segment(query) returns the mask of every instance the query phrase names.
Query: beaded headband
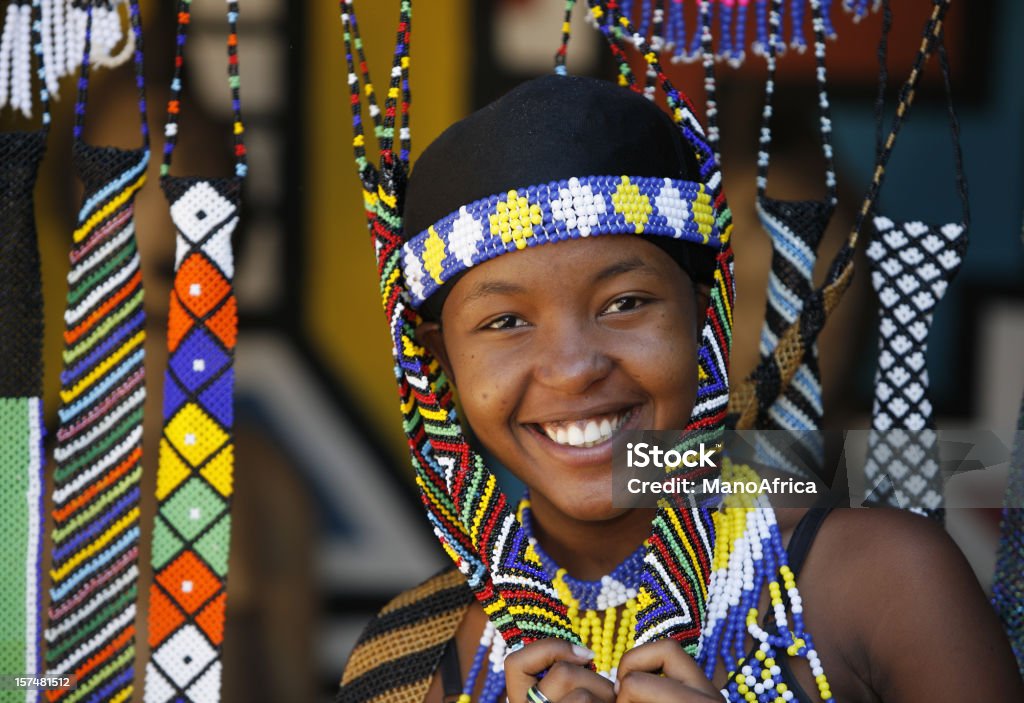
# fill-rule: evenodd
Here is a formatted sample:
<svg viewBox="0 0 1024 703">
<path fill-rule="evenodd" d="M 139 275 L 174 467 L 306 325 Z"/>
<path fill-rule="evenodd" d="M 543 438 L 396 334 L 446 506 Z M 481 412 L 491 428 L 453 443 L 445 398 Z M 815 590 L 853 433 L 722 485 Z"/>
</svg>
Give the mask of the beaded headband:
<svg viewBox="0 0 1024 703">
<path fill-rule="evenodd" d="M 700 183 L 664 178 L 618 176 L 591 176 L 565 180 L 513 190 L 478 200 L 450 214 L 414 237 L 403 247 L 402 266 L 414 306 L 418 306 L 447 282 L 469 268 L 503 254 L 539 244 L 610 234 L 637 234 L 666 237 L 722 248 L 722 236 L 715 219 L 708 186 Z"/>
</svg>

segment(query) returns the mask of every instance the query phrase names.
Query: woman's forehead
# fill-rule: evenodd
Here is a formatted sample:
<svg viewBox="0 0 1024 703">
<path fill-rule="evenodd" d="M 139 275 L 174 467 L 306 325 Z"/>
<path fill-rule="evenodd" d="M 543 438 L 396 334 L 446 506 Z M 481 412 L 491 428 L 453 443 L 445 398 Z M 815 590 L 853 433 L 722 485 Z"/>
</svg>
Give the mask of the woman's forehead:
<svg viewBox="0 0 1024 703">
<path fill-rule="evenodd" d="M 510 293 L 543 292 L 556 295 L 570 286 L 598 284 L 626 273 L 664 277 L 676 272 L 683 274 L 672 258 L 659 247 L 640 237 L 625 235 L 610 236 L 606 235 L 541 245 L 502 255 L 472 267 L 454 286 L 446 306 L 455 300 L 466 302 L 488 293 Z"/>
</svg>

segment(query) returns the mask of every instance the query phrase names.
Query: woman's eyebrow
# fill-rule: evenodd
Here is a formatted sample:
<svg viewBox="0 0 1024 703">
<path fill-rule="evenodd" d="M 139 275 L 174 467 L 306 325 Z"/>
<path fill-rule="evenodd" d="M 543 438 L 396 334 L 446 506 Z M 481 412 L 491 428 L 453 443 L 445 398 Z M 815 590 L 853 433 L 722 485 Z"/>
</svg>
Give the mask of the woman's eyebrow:
<svg viewBox="0 0 1024 703">
<path fill-rule="evenodd" d="M 638 257 L 634 257 L 616 262 L 599 271 L 594 278 L 595 281 L 602 281 L 622 274 L 650 268 L 645 261 Z"/>
<path fill-rule="evenodd" d="M 485 281 L 476 285 L 464 299 L 463 303 L 468 303 L 486 296 L 493 295 L 513 295 L 525 293 L 525 288 L 515 283 L 506 281 Z"/>
</svg>

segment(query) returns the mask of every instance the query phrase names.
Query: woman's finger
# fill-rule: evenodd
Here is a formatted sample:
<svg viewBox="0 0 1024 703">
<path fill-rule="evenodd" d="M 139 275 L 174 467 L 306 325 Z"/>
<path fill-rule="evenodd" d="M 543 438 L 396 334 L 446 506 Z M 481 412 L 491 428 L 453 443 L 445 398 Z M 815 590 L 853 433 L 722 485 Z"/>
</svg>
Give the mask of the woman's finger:
<svg viewBox="0 0 1024 703">
<path fill-rule="evenodd" d="M 615 703 L 701 703 L 722 702 L 721 694 L 716 691 L 711 693 L 696 689 L 671 678 L 653 673 L 633 671 L 617 680 L 615 687 L 616 693 Z"/>
<path fill-rule="evenodd" d="M 583 647 L 556 639 L 546 639 L 534 642 L 512 653 L 505 658 L 504 666 L 508 699 L 513 703 L 523 703 L 526 698 L 526 691 L 538 682 L 541 673 L 552 669 L 558 663 L 568 664 L 586 673 L 592 673 L 582 668 L 594 658 L 594 653 Z M 575 687 L 562 689 L 558 696 L 563 696 Z M 545 695 L 552 697 L 548 690 L 551 686 L 550 682 L 545 688 Z M 554 672 L 550 671 L 546 679 Z"/>
<path fill-rule="evenodd" d="M 617 680 L 622 681 L 630 674 L 634 672 L 657 674 L 662 673 L 669 679 L 681 683 L 694 690 L 720 698 L 718 690 L 707 678 L 702 670 L 693 659 L 674 639 L 665 639 L 637 647 L 627 652 L 622 658 L 617 670 Z"/>
</svg>

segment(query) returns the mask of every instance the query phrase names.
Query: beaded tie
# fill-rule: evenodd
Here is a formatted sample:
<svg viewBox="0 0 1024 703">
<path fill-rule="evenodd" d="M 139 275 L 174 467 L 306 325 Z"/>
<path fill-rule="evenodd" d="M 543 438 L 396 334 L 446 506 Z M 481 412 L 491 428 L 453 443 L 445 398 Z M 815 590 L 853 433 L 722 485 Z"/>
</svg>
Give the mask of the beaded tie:
<svg viewBox="0 0 1024 703">
<path fill-rule="evenodd" d="M 33 131 L 0 133 L 0 241 L 0 357 L 4 362 L 0 367 L 0 516 L 0 613 L 0 671 L 35 675 L 42 672 L 39 636 L 41 625 L 41 557 L 44 516 L 42 501 L 43 473 L 42 356 L 43 334 L 43 298 L 34 210 L 34 190 L 48 132 L 49 108 L 46 85 L 41 86 L 39 98 L 43 106 L 42 128 Z M 38 1 L 31 6 L 10 5 L 8 12 L 29 13 L 25 28 L 31 27 L 31 14 L 39 15 Z M 39 46 L 38 35 L 29 29 L 25 44 Z M 36 52 L 37 69 L 41 71 L 41 56 Z"/>
<path fill-rule="evenodd" d="M 762 225 L 771 237 L 773 249 L 769 279 L 766 315 L 760 338 L 760 354 L 763 359 L 770 357 L 786 329 L 796 321 L 805 303 L 814 294 L 813 271 L 819 247 L 837 203 L 831 132 L 831 113 L 827 90 L 825 61 L 826 41 L 822 2 L 811 0 L 815 41 L 814 50 L 817 64 L 816 79 L 818 87 L 819 133 L 826 165 L 826 197 L 819 201 L 783 201 L 766 196 L 771 139 L 771 122 L 780 31 L 782 0 L 773 0 L 770 16 L 770 30 L 767 55 L 768 75 L 758 158 L 758 185 L 757 212 Z M 823 448 L 820 434 L 823 410 L 817 344 L 812 342 L 806 349 L 793 378 L 759 420 L 759 429 L 790 431 L 785 441 L 793 440 L 813 468 L 823 461 Z M 774 433 L 758 433 L 758 461 L 791 473 L 810 477 L 802 466 L 771 445 Z"/>
<path fill-rule="evenodd" d="M 946 50 L 940 36 L 938 47 L 939 61 L 943 77 L 952 136 L 958 191 L 962 201 L 963 221 L 937 226 L 918 221 L 898 223 L 884 216 L 874 216 L 875 233 L 866 252 L 879 305 L 879 356 L 875 378 L 872 424 L 865 473 L 868 486 L 875 489 L 872 499 L 880 503 L 904 508 L 942 520 L 943 484 L 937 454 L 934 413 L 928 396 L 929 380 L 926 364 L 929 334 L 935 309 L 961 265 L 968 245 L 969 210 L 966 181 L 963 173 L 958 121 L 953 107 Z M 876 112 L 878 150 L 882 151 L 881 126 L 886 78 L 887 37 L 892 15 L 886 1 L 879 58 L 881 68 Z"/>
<path fill-rule="evenodd" d="M 84 201 L 79 212 L 70 255 L 59 412 L 53 490 L 53 551 L 46 661 L 48 676 L 77 675 L 79 689 L 47 691 L 49 701 L 90 696 L 95 700 L 124 701 L 132 696 L 139 539 L 139 510 L 144 398 L 144 315 L 140 261 L 135 239 L 134 198 L 144 183 L 150 154 L 142 66 L 141 21 L 137 2 L 129 4 L 143 146 L 133 150 L 93 146 L 82 140 L 90 68 L 88 15 L 74 131 L 73 165 L 84 184 Z"/>
<path fill-rule="evenodd" d="M 237 304 L 233 287 L 234 263 L 232 237 L 239 221 L 241 186 L 247 171 L 240 106 L 237 49 L 238 2 L 227 2 L 228 83 L 232 98 L 235 177 L 214 179 L 170 176 L 170 165 L 176 143 L 181 102 L 183 56 L 191 5 L 190 0 L 179 0 L 177 54 L 166 123 L 161 182 L 176 231 L 175 275 L 168 316 L 168 367 L 164 375 L 163 424 L 157 480 L 157 508 L 152 559 L 155 578 L 150 592 L 149 639 L 151 650 L 146 669 L 145 702 L 150 703 L 178 702 L 215 703 L 220 699 L 223 642 L 234 473 L 233 410 L 234 360 L 238 323 Z"/>
</svg>

